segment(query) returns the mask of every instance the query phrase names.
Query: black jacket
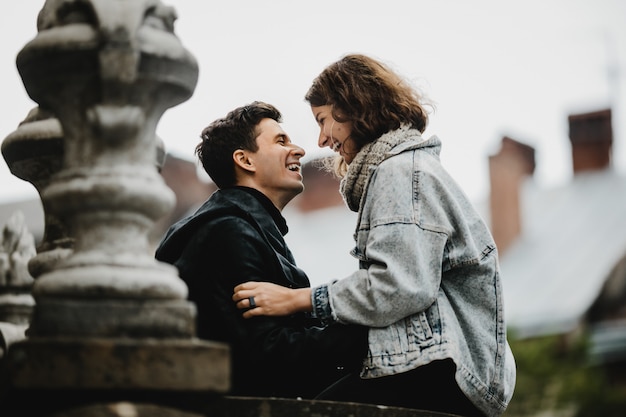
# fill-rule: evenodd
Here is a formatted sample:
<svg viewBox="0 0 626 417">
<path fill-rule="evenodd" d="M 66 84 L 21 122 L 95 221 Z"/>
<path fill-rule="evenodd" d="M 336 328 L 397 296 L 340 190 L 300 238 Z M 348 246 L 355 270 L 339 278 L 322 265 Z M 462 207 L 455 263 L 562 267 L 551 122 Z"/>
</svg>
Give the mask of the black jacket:
<svg viewBox="0 0 626 417">
<path fill-rule="evenodd" d="M 348 372 L 359 370 L 367 347 L 367 331 L 364 327 L 337 325 L 325 327 L 304 313 L 283 317 L 259 317 L 244 319 L 231 298 L 235 286 L 246 281 L 266 281 L 292 288 L 310 287 L 309 278 L 297 266 L 283 238 L 287 231 L 287 226 L 279 211 L 268 198 L 256 190 L 242 187 L 218 190 L 191 216 L 178 222 L 170 228 L 156 252 L 156 259 L 175 265 L 189 289 L 189 299 L 197 305 L 197 334 L 199 338 L 230 343 L 232 359 L 232 395 L 291 397 L 313 398 L 317 393 Z"/>
</svg>

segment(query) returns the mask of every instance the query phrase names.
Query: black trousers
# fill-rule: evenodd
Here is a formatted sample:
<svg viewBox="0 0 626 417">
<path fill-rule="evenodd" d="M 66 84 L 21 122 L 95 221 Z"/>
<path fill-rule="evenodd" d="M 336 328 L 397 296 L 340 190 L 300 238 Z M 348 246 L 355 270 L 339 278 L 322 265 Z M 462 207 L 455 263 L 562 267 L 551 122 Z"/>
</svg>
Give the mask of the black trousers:
<svg viewBox="0 0 626 417">
<path fill-rule="evenodd" d="M 383 405 L 448 413 L 468 417 L 482 417 L 486 416 L 462 393 L 454 378 L 455 366 L 452 360 L 440 360 L 404 373 L 373 379 L 362 379 L 356 374 L 350 374 L 334 384 L 315 398 L 321 400 L 352 402 Z"/>
</svg>

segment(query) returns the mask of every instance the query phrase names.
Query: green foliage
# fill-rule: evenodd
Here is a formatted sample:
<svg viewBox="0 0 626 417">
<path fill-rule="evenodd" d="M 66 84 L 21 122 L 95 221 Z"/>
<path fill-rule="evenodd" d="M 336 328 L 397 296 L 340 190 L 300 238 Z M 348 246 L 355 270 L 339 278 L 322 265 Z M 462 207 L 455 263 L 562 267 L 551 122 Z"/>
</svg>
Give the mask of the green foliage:
<svg viewBox="0 0 626 417">
<path fill-rule="evenodd" d="M 517 381 L 513 398 L 505 414 L 506 417 L 536 416 L 555 416 L 588 417 L 594 416 L 613 417 L 623 417 L 626 413 L 626 396 L 623 387 L 611 387 L 606 378 L 602 368 L 590 366 L 588 358 L 588 339 L 582 338 L 566 343 L 561 337 L 552 336 L 540 338 L 523 340 L 509 339 L 517 367 Z"/>
</svg>

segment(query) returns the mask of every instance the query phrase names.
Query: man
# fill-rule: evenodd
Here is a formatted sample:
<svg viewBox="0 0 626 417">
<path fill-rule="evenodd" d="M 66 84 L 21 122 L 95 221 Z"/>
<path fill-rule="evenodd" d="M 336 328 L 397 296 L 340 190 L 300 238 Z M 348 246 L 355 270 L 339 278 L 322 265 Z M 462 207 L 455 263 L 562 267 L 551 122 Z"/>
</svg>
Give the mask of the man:
<svg viewBox="0 0 626 417">
<path fill-rule="evenodd" d="M 280 124 L 282 114 L 274 107 L 261 101 L 232 110 L 225 118 L 217 120 L 204 129 L 196 153 L 206 171 L 219 188 L 194 214 L 171 227 L 156 252 L 156 258 L 177 266 L 181 277 L 189 287 L 189 299 L 197 305 L 197 333 L 200 338 L 230 343 L 232 358 L 232 395 L 312 398 L 323 389 L 348 373 L 359 369 L 367 346 L 367 330 L 361 327 L 338 325 L 324 327 L 317 321 L 303 313 L 282 317 L 261 317 L 245 320 L 232 299 L 234 286 L 247 281 L 267 281 L 291 288 L 310 287 L 308 277 L 297 266 L 283 238 L 288 229 L 280 210 L 304 189 L 300 168 L 304 150 L 292 143 Z"/>
</svg>

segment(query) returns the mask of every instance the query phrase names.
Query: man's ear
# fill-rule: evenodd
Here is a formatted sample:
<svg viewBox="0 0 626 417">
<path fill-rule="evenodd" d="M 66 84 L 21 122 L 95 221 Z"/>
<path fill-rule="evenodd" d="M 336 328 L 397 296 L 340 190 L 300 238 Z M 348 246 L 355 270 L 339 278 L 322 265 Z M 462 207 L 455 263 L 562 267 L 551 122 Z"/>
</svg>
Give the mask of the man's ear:
<svg viewBox="0 0 626 417">
<path fill-rule="evenodd" d="M 233 154 L 233 160 L 236 165 L 240 168 L 246 171 L 252 172 L 257 171 L 252 160 L 249 156 L 247 151 L 240 149 L 236 149 Z"/>
</svg>

